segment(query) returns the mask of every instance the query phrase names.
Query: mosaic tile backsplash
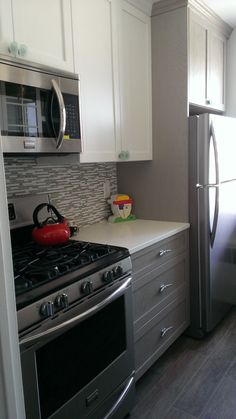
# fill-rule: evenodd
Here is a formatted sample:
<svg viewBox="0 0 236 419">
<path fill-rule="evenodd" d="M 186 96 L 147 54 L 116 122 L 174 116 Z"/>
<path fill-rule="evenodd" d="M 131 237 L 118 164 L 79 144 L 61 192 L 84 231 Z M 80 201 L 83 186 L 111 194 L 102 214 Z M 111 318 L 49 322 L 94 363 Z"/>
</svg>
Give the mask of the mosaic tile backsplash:
<svg viewBox="0 0 236 419">
<path fill-rule="evenodd" d="M 98 222 L 109 216 L 111 212 L 109 205 L 104 197 L 104 190 L 103 186 L 105 181 L 110 181 L 111 194 L 117 193 L 117 184 L 116 163 L 60 165 L 52 166 L 39 165 L 34 158 L 28 157 L 5 157 L 4 162 L 5 168 L 8 198 L 25 195 L 40 194 L 45 193 L 50 194 L 51 203 L 69 220 L 74 222 L 80 226 L 84 226 Z"/>
</svg>

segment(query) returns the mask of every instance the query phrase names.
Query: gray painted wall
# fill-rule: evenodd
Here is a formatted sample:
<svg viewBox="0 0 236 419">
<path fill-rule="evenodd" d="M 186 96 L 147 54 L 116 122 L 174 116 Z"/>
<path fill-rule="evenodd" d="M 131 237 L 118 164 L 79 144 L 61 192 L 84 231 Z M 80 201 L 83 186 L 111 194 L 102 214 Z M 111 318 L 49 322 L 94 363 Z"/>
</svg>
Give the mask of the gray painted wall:
<svg viewBox="0 0 236 419">
<path fill-rule="evenodd" d="M 226 114 L 227 116 L 236 117 L 236 84 L 235 80 L 236 70 L 236 29 L 234 29 L 227 44 L 227 63 L 226 86 Z"/>
<path fill-rule="evenodd" d="M 111 212 L 107 201 L 104 197 L 104 190 L 103 185 L 106 180 L 109 180 L 111 187 L 111 193 L 117 193 L 117 184 L 116 163 L 90 164 L 76 164 L 68 165 L 64 164 L 49 166 L 38 164 L 34 158 L 27 157 L 5 157 L 4 161 L 7 187 L 8 198 L 24 195 L 34 194 L 49 193 L 52 202 L 66 218 L 77 223 L 80 227 L 98 222 L 109 216 Z"/>
<path fill-rule="evenodd" d="M 153 118 L 153 161 L 149 162 L 129 163 L 119 163 L 117 168 L 118 184 L 118 190 L 129 194 L 134 200 L 134 213 L 138 218 L 180 221 L 184 222 L 188 221 L 188 109 L 187 84 L 188 80 L 187 67 L 187 6 L 167 13 L 152 17 L 152 66 Z"/>
</svg>

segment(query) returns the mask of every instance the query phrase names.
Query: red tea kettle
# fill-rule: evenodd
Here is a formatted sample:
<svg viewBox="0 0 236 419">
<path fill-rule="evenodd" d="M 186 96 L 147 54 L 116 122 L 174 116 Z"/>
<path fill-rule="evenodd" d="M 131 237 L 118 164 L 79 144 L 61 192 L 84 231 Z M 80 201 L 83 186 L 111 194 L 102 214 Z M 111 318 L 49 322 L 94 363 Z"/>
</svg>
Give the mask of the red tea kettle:
<svg viewBox="0 0 236 419">
<path fill-rule="evenodd" d="M 41 245 L 56 245 L 61 244 L 67 241 L 70 237 L 70 229 L 67 222 L 66 218 L 63 217 L 53 205 L 46 203 L 42 203 L 36 207 L 33 213 L 33 219 L 35 226 L 33 229 L 32 234 L 33 240 L 37 243 Z M 47 207 L 48 211 L 52 211 L 55 214 L 56 218 L 51 215 L 42 222 L 39 222 L 38 217 L 38 213 L 45 207 Z"/>
</svg>

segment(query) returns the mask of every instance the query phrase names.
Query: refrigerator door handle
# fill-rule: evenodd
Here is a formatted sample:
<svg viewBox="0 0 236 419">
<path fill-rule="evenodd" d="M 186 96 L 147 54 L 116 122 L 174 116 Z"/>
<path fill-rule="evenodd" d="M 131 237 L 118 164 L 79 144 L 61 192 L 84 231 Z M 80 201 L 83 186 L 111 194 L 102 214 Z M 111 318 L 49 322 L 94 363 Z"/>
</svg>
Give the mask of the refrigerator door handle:
<svg viewBox="0 0 236 419">
<path fill-rule="evenodd" d="M 196 186 L 197 189 L 211 188 L 213 187 L 217 188 L 221 185 L 216 183 L 210 184 L 201 184 L 197 183 Z"/>
<path fill-rule="evenodd" d="M 219 167 L 218 154 L 216 138 L 213 124 L 211 121 L 210 130 L 210 138 L 212 138 L 213 144 L 215 163 L 215 168 L 216 174 L 215 172 L 216 178 L 216 183 L 214 184 L 209 184 L 208 188 L 209 187 L 214 187 L 215 189 L 215 200 L 214 215 L 213 219 L 212 228 L 210 232 L 210 242 L 212 249 L 214 244 L 216 233 L 218 221 L 219 211 L 219 185 L 220 187 L 219 180 Z"/>
<path fill-rule="evenodd" d="M 215 203 L 214 216 L 213 220 L 212 229 L 210 232 L 210 242 L 212 249 L 214 244 L 215 239 L 217 226 L 219 213 L 219 190 L 217 187 L 215 197 Z"/>
</svg>

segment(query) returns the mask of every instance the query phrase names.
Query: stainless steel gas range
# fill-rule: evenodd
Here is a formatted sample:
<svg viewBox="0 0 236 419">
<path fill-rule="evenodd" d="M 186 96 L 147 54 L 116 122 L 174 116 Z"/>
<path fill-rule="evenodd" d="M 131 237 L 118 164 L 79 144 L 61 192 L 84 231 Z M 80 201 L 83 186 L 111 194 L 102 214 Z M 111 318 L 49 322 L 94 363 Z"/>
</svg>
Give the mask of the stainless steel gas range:
<svg viewBox="0 0 236 419">
<path fill-rule="evenodd" d="M 32 242 L 31 237 L 32 225 L 26 225 L 17 228 L 14 221 L 14 228 L 11 232 L 19 335 L 24 391 L 27 419 L 96 419 L 123 418 L 129 411 L 133 403 L 134 393 L 134 370 L 131 283 L 132 266 L 128 250 L 119 247 L 69 240 L 62 245 L 52 246 L 41 246 Z M 13 209 L 17 213 L 17 201 Z"/>
</svg>

